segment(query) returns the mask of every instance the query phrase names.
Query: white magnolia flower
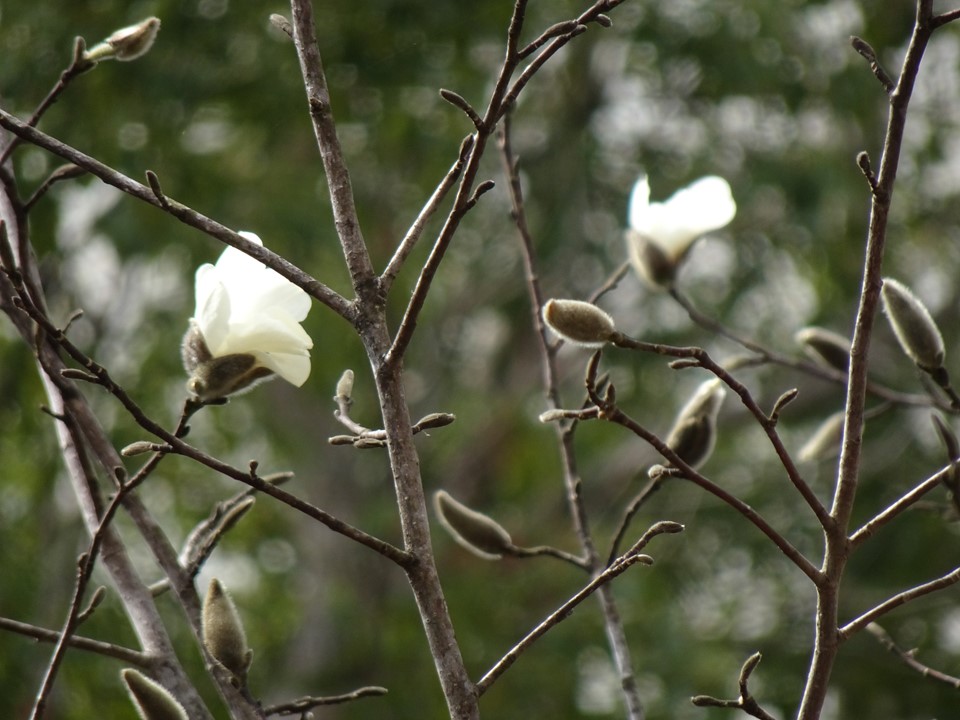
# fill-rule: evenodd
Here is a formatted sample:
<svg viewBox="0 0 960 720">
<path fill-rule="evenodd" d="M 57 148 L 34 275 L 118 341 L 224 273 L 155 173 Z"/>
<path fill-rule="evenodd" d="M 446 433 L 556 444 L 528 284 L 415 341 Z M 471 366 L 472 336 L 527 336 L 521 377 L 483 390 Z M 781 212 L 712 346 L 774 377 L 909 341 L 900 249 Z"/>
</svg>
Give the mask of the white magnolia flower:
<svg viewBox="0 0 960 720">
<path fill-rule="evenodd" d="M 311 300 L 304 290 L 251 257 L 232 247 L 227 247 L 215 265 L 204 264 L 196 272 L 196 309 L 183 343 L 183 362 L 191 377 L 187 388 L 202 399 L 219 398 L 246 388 L 258 381 L 276 374 L 296 386 L 303 385 L 310 373 L 310 350 L 314 343 L 301 326 L 311 306 Z M 241 232 L 243 237 L 261 246 L 263 242 L 254 233 Z"/>
<path fill-rule="evenodd" d="M 651 204 L 649 179 L 642 175 L 634 186 L 629 201 L 629 227 L 627 239 L 629 257 L 639 275 L 652 287 L 662 289 L 670 287 L 673 283 L 680 265 L 696 240 L 706 233 L 726 226 L 735 217 L 736 207 L 729 184 L 722 178 L 715 176 L 705 177 L 678 191 L 668 201 Z"/>
</svg>

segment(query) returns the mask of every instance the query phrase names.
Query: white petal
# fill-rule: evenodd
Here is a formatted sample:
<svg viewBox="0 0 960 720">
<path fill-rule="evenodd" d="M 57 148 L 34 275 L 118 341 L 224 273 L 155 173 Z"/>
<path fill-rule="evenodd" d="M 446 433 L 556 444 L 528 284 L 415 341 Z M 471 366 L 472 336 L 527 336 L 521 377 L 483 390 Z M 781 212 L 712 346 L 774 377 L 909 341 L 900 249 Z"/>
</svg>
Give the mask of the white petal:
<svg viewBox="0 0 960 720">
<path fill-rule="evenodd" d="M 302 386 L 309 376 L 311 368 L 311 361 L 309 355 L 278 353 L 258 353 L 257 357 L 260 363 L 272 370 L 283 379 L 298 387 Z"/>
<path fill-rule="evenodd" d="M 681 257 L 692 242 L 705 233 L 724 227 L 734 218 L 736 207 L 729 185 L 724 179 L 716 176 L 708 176 L 675 193 L 670 199 L 663 203 L 648 203 L 649 189 L 645 176 L 635 185 L 631 197 L 629 221 L 632 228 L 654 241 L 672 258 Z"/>
<path fill-rule="evenodd" d="M 195 282 L 196 304 L 194 319 L 212 355 L 216 356 L 222 354 L 219 349 L 227 339 L 231 312 L 229 296 L 219 279 L 219 274 L 213 265 L 205 264 L 197 270 Z"/>
<path fill-rule="evenodd" d="M 735 216 L 736 207 L 729 184 L 723 178 L 716 176 L 707 176 L 674 194 L 665 204 L 674 221 L 679 225 L 684 225 L 688 231 L 700 235 L 726 226 Z"/>
<path fill-rule="evenodd" d="M 649 180 L 647 176 L 643 174 L 634 185 L 630 195 L 628 210 L 628 218 L 630 226 L 637 231 L 642 232 L 642 227 L 645 221 L 645 215 L 649 206 L 649 199 L 650 191 Z"/>
<path fill-rule="evenodd" d="M 248 352 L 281 352 L 305 354 L 313 345 L 312 340 L 299 324 L 289 318 L 281 316 L 261 316 L 256 321 L 240 325 L 231 324 L 228 341 L 221 350 L 221 354 Z"/>
</svg>

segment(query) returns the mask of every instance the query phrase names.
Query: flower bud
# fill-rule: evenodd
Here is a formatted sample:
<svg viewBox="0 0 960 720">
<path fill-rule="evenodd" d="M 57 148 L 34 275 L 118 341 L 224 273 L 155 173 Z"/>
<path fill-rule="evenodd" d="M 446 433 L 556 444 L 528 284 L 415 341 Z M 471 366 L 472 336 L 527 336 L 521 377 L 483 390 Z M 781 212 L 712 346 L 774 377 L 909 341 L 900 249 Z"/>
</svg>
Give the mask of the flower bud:
<svg viewBox="0 0 960 720">
<path fill-rule="evenodd" d="M 797 455 L 798 460 L 802 462 L 816 462 L 832 460 L 837 457 L 841 449 L 845 415 L 842 410 L 828 417 L 800 449 Z"/>
<path fill-rule="evenodd" d="M 335 400 L 341 401 L 349 403 L 351 401 L 354 382 L 354 372 L 348 368 L 342 374 L 336 385 Z"/>
<path fill-rule="evenodd" d="M 611 316 L 593 304 L 577 300 L 551 299 L 543 307 L 542 316 L 547 325 L 563 339 L 587 347 L 598 348 L 610 340 L 616 331 L 615 325 Z"/>
<path fill-rule="evenodd" d="M 210 582 L 203 606 L 202 617 L 202 635 L 204 645 L 211 656 L 232 673 L 239 686 L 245 685 L 247 671 L 252 660 L 252 651 L 248 647 L 243 627 L 236 606 L 218 579 L 214 578 Z"/>
<path fill-rule="evenodd" d="M 100 43 L 84 53 L 84 59 L 91 62 L 114 58 L 121 61 L 129 61 L 139 58 L 148 52 L 152 46 L 160 29 L 160 19 L 155 17 L 151 17 L 139 23 L 120 29 L 111 34 L 104 42 Z"/>
<path fill-rule="evenodd" d="M 156 450 L 156 444 L 148 441 L 141 440 L 129 444 L 120 451 L 120 454 L 125 457 L 131 457 L 149 452 L 152 452 Z"/>
<path fill-rule="evenodd" d="M 795 340 L 802 345 L 805 352 L 817 363 L 844 373 L 848 372 L 850 349 L 851 344 L 849 339 L 837 333 L 818 327 L 806 327 L 796 333 Z"/>
<path fill-rule="evenodd" d="M 904 352 L 924 371 L 931 372 L 942 368 L 945 355 L 945 350 L 942 335 L 927 309 L 911 290 L 901 283 L 891 278 L 884 278 L 881 296 L 888 320 Z"/>
<path fill-rule="evenodd" d="M 703 382 L 678 415 L 672 428 L 665 441 L 666 445 L 694 470 L 701 467 L 711 455 L 715 445 L 717 432 L 716 424 L 720 408 L 726 396 L 726 390 L 719 379 L 714 379 Z"/>
<path fill-rule="evenodd" d="M 188 715 L 183 707 L 163 686 L 142 674 L 136 670 L 127 668 L 121 671 L 121 676 L 142 720 L 188 720 Z"/>
<path fill-rule="evenodd" d="M 505 529 L 489 517 L 473 510 L 455 500 L 447 492 L 440 490 L 434 496 L 435 509 L 441 523 L 457 543 L 466 549 L 482 558 L 492 560 L 498 559 L 513 547 L 512 539 Z"/>
</svg>

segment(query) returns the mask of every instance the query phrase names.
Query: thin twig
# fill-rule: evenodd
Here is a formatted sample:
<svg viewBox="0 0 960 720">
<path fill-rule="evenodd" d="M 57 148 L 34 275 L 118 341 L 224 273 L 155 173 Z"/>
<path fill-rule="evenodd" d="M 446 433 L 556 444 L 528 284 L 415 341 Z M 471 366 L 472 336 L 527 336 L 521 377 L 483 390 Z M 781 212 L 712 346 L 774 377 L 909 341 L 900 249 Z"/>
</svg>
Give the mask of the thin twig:
<svg viewBox="0 0 960 720">
<path fill-rule="evenodd" d="M 946 477 L 954 471 L 951 467 L 947 467 L 919 484 L 872 518 L 850 535 L 850 544 L 852 549 L 859 546 L 876 532 L 913 505 L 927 494 L 941 485 Z"/>
<path fill-rule="evenodd" d="M 380 277 L 381 291 L 384 295 L 388 294 L 405 261 L 412 251 L 421 237 L 427 222 L 435 213 L 439 206 L 462 173 L 466 161 L 474 145 L 474 138 L 471 134 L 465 138 L 461 144 L 458 157 L 422 209 L 402 240 Z"/>
<path fill-rule="evenodd" d="M 838 629 L 838 640 L 844 641 L 876 620 L 891 611 L 915 599 L 952 586 L 960 581 L 960 566 L 946 574 L 929 582 L 896 594 Z"/>
<path fill-rule="evenodd" d="M 507 177 L 513 217 L 519 237 L 532 318 L 540 349 L 543 379 L 547 401 L 552 412 L 561 412 L 558 375 L 556 360 L 559 343 L 552 343 L 542 316 L 544 301 L 537 270 L 537 258 L 532 237 L 527 223 L 522 189 L 518 169 L 518 161 L 512 152 L 510 117 L 508 113 L 503 119 L 498 139 L 503 167 Z M 586 512 L 581 495 L 581 478 L 577 468 L 574 441 L 576 422 L 557 424 L 555 431 L 563 469 L 563 478 L 568 507 L 574 530 L 582 548 L 587 569 L 593 574 L 601 569 L 601 561 L 592 537 Z M 617 668 L 628 716 L 632 720 L 642 720 L 644 712 L 624 626 L 611 587 L 602 587 L 598 596 L 612 655 Z M 597 294 L 598 298 L 608 288 L 613 287 L 618 281 L 616 273 Z"/>
<path fill-rule="evenodd" d="M 116 644 L 76 635 L 71 635 L 66 642 L 70 648 L 94 653 L 119 660 L 127 664 L 148 669 L 154 664 L 153 659 L 147 654 Z M 62 631 L 56 631 L 17 621 L 0 616 L 0 629 L 35 639 L 42 642 L 57 643 L 62 636 Z"/>
<path fill-rule="evenodd" d="M 265 707 L 263 711 L 266 716 L 277 715 L 281 716 L 303 714 L 316 707 L 326 706 L 345 703 L 367 697 L 381 696 L 387 694 L 388 690 L 382 687 L 374 686 L 366 686 L 348 693 L 331 696 L 322 696 L 316 697 L 310 696 L 279 704 Z"/>
<path fill-rule="evenodd" d="M 776 720 L 773 716 L 763 709 L 750 692 L 748 688 L 748 679 L 763 657 L 758 651 L 747 659 L 741 669 L 738 681 L 740 696 L 734 700 L 725 700 L 706 695 L 695 696 L 691 700 L 694 705 L 700 707 L 717 707 L 743 710 L 747 714 L 762 720 Z"/>
<path fill-rule="evenodd" d="M 362 234 L 357 216 L 350 177 L 337 134 L 328 89 L 316 36 L 312 4 L 309 0 L 291 0 L 292 19 L 294 42 L 299 60 L 312 123 L 328 184 L 335 225 L 356 296 L 363 302 L 374 300 L 377 290 L 376 276 Z"/>
<path fill-rule="evenodd" d="M 914 650 L 904 650 L 900 648 L 886 630 L 876 623 L 870 623 L 864 629 L 889 651 L 898 657 L 909 667 L 923 676 L 948 685 L 956 690 L 960 690 L 960 678 L 952 676 L 927 666 L 916 659 Z"/>
<path fill-rule="evenodd" d="M 356 319 L 356 310 L 354 304 L 273 251 L 252 242 L 218 222 L 166 196 L 166 205 L 159 200 L 152 189 L 132 179 L 90 156 L 50 136 L 23 123 L 0 108 L 0 126 L 24 140 L 84 169 L 107 184 L 166 212 L 182 222 L 242 251 L 279 273 L 352 324 Z"/>
<path fill-rule="evenodd" d="M 229 465 L 197 449 L 149 418 L 125 390 L 114 382 L 105 368 L 94 361 L 77 347 L 25 298 L 24 308 L 35 322 L 75 360 L 97 376 L 100 384 L 117 399 L 141 428 L 161 439 L 170 446 L 171 452 L 188 457 L 220 473 L 250 486 L 319 521 L 330 529 L 374 550 L 401 566 L 405 566 L 412 560 L 407 553 L 386 542 L 372 536 L 268 482 L 254 473 L 244 471 Z"/>
<path fill-rule="evenodd" d="M 482 695 L 532 644 L 547 632 L 569 616 L 577 606 L 593 593 L 637 563 L 649 565 L 654 561 L 649 556 L 635 553 L 631 550 L 623 555 L 545 619 L 519 642 L 484 675 L 476 685 L 477 695 Z"/>
<path fill-rule="evenodd" d="M 57 82 L 27 121 L 27 125 L 35 127 L 43 115 L 59 98 L 61 94 L 65 91 L 73 79 L 93 68 L 96 64 L 84 58 L 85 44 L 83 38 L 77 37 L 74 42 L 71 64 L 62 72 Z M 14 137 L 8 145 L 0 150 L 0 167 L 5 164 L 22 139 Z"/>
</svg>

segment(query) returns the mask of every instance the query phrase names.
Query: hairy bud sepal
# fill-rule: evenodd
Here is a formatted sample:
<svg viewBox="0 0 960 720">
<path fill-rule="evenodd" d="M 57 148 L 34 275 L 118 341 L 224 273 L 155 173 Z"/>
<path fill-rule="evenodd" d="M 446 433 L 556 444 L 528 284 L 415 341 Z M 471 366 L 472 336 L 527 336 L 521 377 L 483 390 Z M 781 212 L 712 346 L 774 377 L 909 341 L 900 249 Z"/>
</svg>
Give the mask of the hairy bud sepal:
<svg viewBox="0 0 960 720">
<path fill-rule="evenodd" d="M 508 552 L 514 547 L 510 535 L 503 527 L 487 516 L 471 509 L 456 500 L 445 491 L 440 490 L 434 496 L 435 509 L 441 523 L 458 544 L 481 558 L 492 560 L 500 559 L 504 553 Z"/>
<path fill-rule="evenodd" d="M 844 373 L 848 372 L 851 346 L 849 339 L 837 333 L 818 327 L 806 327 L 796 333 L 795 340 L 802 345 L 805 352 L 817 363 Z"/>
<path fill-rule="evenodd" d="M 129 694 L 142 720 L 188 720 L 188 715 L 183 707 L 163 686 L 142 674 L 136 670 L 127 668 L 121 671 L 121 676 L 127 688 Z"/>
<path fill-rule="evenodd" d="M 717 418 L 727 391 L 719 379 L 712 379 L 701 384 L 679 413 L 665 441 L 666 445 L 682 460 L 695 470 L 702 466 L 709 458 L 715 446 L 717 433 Z M 651 474 L 660 472 L 657 465 L 651 468 Z M 666 468 L 673 467 L 668 461 Z"/>
<path fill-rule="evenodd" d="M 824 420 L 798 452 L 797 457 L 801 462 L 818 462 L 836 459 L 841 449 L 845 416 L 844 411 L 839 411 Z"/>
<path fill-rule="evenodd" d="M 238 687 L 245 686 L 247 672 L 252 660 L 252 651 L 248 647 L 244 629 L 234 602 L 218 579 L 214 578 L 210 582 L 204 602 L 202 616 L 202 635 L 204 645 L 211 656 L 232 674 Z"/>
<path fill-rule="evenodd" d="M 907 286 L 891 278 L 884 278 L 881 293 L 884 309 L 891 326 L 903 351 L 921 369 L 932 375 L 942 368 L 945 357 L 945 348 L 941 333 L 928 310 Z"/>
<path fill-rule="evenodd" d="M 84 59 L 93 63 L 107 59 L 116 59 L 120 61 L 131 61 L 143 56 L 150 50 L 158 34 L 161 23 L 158 17 L 150 17 L 136 24 L 118 30 L 113 33 L 104 41 L 98 44 L 84 53 Z"/>
<path fill-rule="evenodd" d="M 616 332 L 616 327 L 611 316 L 593 304 L 582 301 L 563 299 L 550 299 L 543 307 L 543 320 L 558 335 L 565 340 L 585 347 L 598 348 L 609 342 Z"/>
</svg>

